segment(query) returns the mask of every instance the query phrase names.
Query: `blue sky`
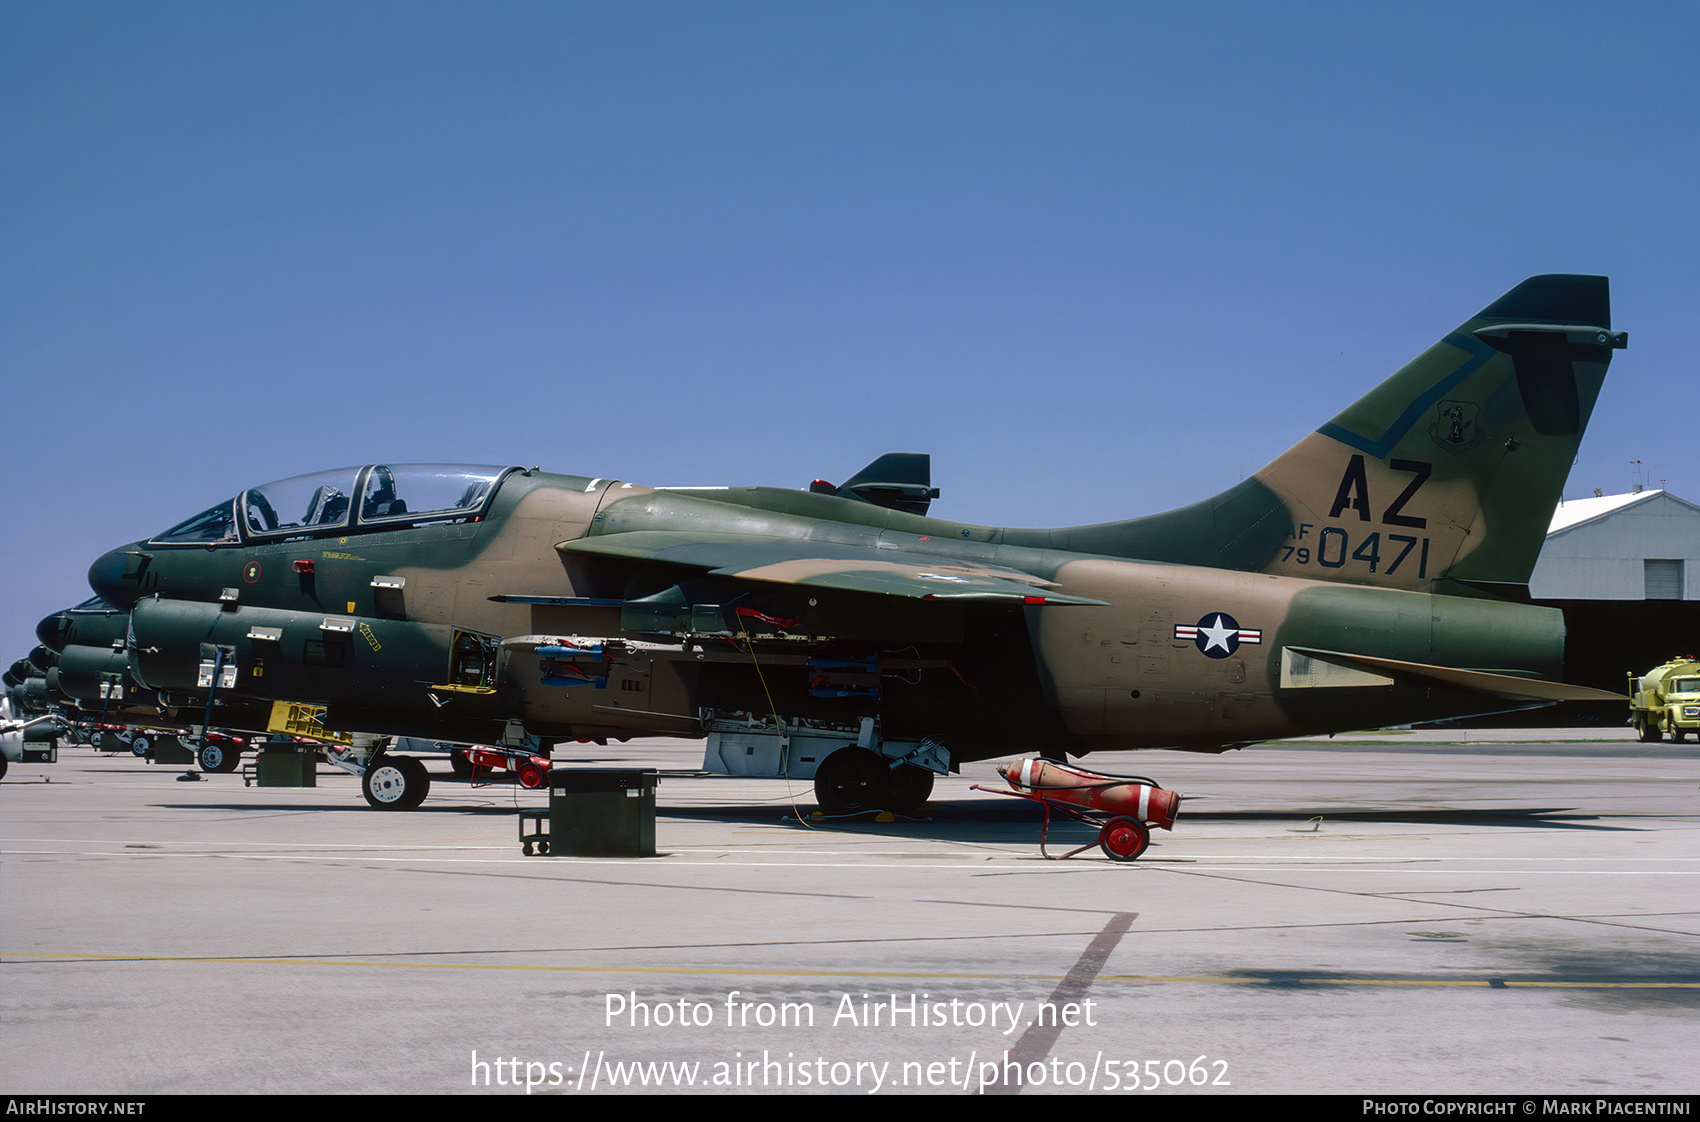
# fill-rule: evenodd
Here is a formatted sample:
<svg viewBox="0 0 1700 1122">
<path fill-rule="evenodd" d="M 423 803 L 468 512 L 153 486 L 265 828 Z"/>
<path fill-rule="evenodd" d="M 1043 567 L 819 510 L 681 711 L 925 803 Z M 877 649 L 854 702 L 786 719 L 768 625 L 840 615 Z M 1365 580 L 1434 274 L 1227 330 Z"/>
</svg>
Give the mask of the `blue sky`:
<svg viewBox="0 0 1700 1122">
<path fill-rule="evenodd" d="M 28 652 L 36 619 L 88 596 L 85 568 L 100 551 L 163 528 L 246 486 L 327 467 L 381 460 L 510 463 L 661 485 L 840 480 L 885 450 L 931 451 L 941 516 L 1006 525 L 1065 525 L 1148 513 L 1204 498 L 1255 470 L 1522 277 L 1548 271 L 1610 274 L 1616 327 L 1628 330 L 1566 494 L 1628 491 L 1636 472 L 1700 501 L 1692 330 L 1700 288 L 1696 204 L 1700 197 L 1700 7 L 1692 4 L 308 3 L 11 3 L 0 11 L 0 364 L 7 424 L 0 560 L 2 661 Z"/>
</svg>

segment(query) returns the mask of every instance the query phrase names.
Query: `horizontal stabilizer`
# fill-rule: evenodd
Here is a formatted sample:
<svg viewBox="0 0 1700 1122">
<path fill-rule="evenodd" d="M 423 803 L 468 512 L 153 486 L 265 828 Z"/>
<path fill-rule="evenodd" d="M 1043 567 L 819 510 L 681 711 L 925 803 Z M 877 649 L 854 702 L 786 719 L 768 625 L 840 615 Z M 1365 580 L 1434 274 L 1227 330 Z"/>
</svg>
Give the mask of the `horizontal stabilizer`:
<svg viewBox="0 0 1700 1122">
<path fill-rule="evenodd" d="M 1347 669 L 1442 685 L 1509 698 L 1540 701 L 1621 702 L 1628 700 L 1625 696 L 1607 691 L 1559 682 L 1553 682 L 1488 671 L 1459 669 L 1365 655 L 1292 647 L 1291 651 Z"/>
<path fill-rule="evenodd" d="M 927 514 L 931 500 L 939 496 L 939 491 L 930 484 L 930 455 L 923 453 L 887 453 L 873 461 L 836 490 L 837 495 L 870 503 L 874 505 L 919 515 Z"/>
</svg>

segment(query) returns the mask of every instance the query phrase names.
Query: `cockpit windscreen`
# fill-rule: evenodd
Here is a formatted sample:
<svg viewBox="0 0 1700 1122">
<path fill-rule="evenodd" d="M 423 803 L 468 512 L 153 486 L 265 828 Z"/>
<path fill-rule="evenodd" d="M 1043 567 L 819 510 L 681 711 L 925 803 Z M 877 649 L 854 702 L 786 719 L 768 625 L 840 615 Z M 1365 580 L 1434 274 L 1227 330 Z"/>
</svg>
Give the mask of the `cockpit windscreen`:
<svg viewBox="0 0 1700 1122">
<path fill-rule="evenodd" d="M 154 538 L 154 542 L 172 544 L 211 544 L 237 541 L 236 526 L 232 500 L 225 501 L 170 528 Z"/>
<path fill-rule="evenodd" d="M 466 520 L 479 515 L 507 468 L 487 465 L 384 464 L 344 468 L 295 477 L 244 490 L 236 499 L 211 508 L 171 528 L 151 540 L 157 544 L 214 544 L 295 537 Z"/>
<path fill-rule="evenodd" d="M 427 464 L 381 465 L 371 466 L 365 482 L 359 517 L 362 523 L 400 519 L 412 523 L 446 520 L 465 516 L 481 508 L 492 487 L 506 469 L 492 466 Z"/>
<path fill-rule="evenodd" d="M 240 499 L 245 518 L 244 529 L 248 535 L 272 535 L 342 527 L 348 523 L 350 515 L 350 496 L 354 491 L 361 468 L 345 468 L 291 478 L 245 491 Z"/>
</svg>

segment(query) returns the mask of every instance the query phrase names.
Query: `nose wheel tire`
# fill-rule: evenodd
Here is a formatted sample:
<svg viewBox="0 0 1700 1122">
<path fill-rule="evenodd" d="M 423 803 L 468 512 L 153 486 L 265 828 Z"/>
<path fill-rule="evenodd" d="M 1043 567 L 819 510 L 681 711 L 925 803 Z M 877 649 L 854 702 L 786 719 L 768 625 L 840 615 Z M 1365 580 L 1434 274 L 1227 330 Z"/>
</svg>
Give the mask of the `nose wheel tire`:
<svg viewBox="0 0 1700 1122">
<path fill-rule="evenodd" d="M 200 748 L 197 754 L 198 764 L 203 771 L 211 773 L 227 773 L 233 771 L 239 766 L 240 756 L 238 752 L 221 743 L 207 743 Z"/>
<path fill-rule="evenodd" d="M 369 805 L 380 810 L 405 810 L 415 808 L 421 804 L 429 791 L 429 776 L 423 764 L 411 757 L 382 757 L 368 767 L 362 781 L 362 792 Z"/>
<path fill-rule="evenodd" d="M 1110 819 L 1100 831 L 1099 844 L 1105 855 L 1114 861 L 1129 862 L 1138 858 L 1149 846 L 1150 838 L 1149 829 L 1143 823 L 1131 818 L 1118 816 Z"/>
</svg>

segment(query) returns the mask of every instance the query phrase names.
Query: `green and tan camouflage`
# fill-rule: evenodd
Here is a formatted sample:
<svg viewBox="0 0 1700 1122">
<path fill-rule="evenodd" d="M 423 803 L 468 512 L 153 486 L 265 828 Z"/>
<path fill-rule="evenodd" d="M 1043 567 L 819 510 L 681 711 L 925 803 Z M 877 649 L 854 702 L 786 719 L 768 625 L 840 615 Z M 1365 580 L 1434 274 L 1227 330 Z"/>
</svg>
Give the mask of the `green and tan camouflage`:
<svg viewBox="0 0 1700 1122">
<path fill-rule="evenodd" d="M 1610 361 L 1627 337 L 1611 328 L 1606 278 L 1550 274 L 1522 282 L 1251 478 L 1212 499 L 1153 517 L 1056 530 L 1003 529 L 931 518 L 930 464 L 924 453 L 887 453 L 841 486 L 658 488 L 607 479 L 500 467 L 369 464 L 253 488 L 153 538 L 108 552 L 89 571 L 95 592 L 131 615 L 126 659 L 137 684 L 184 708 L 268 700 L 323 705 L 330 727 L 462 742 L 551 741 L 657 734 L 708 738 L 707 765 L 721 771 L 813 777 L 822 800 L 840 809 L 924 799 L 932 773 L 1008 753 L 1070 754 L 1163 747 L 1216 751 L 1261 740 L 1415 722 L 1610 695 L 1562 683 L 1562 615 L 1527 603 L 1527 581 Z"/>
</svg>

